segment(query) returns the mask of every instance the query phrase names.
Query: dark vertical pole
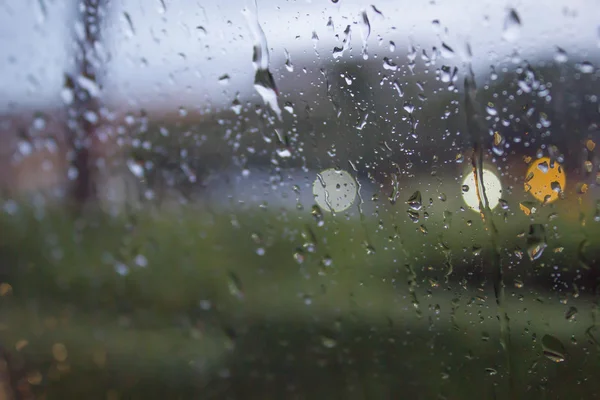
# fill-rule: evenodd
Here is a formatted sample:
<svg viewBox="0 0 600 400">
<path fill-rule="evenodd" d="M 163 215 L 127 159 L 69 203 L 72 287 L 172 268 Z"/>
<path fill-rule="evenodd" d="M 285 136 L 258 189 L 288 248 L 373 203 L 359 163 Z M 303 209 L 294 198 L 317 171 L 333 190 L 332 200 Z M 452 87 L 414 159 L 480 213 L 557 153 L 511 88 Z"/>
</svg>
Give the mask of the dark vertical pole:
<svg viewBox="0 0 600 400">
<path fill-rule="evenodd" d="M 72 171 L 76 171 L 76 175 L 71 175 L 69 197 L 78 207 L 97 197 L 94 182 L 96 166 L 93 146 L 96 139 L 96 131 L 101 119 L 98 96 L 98 76 L 101 71 L 102 66 L 95 47 L 101 39 L 101 24 L 106 0 L 77 0 L 76 21 L 72 31 L 75 45 L 75 67 L 72 75 L 67 75 L 65 85 L 71 89 L 73 94 L 73 101 L 68 109 L 68 138 L 71 148 L 69 159 Z"/>
</svg>

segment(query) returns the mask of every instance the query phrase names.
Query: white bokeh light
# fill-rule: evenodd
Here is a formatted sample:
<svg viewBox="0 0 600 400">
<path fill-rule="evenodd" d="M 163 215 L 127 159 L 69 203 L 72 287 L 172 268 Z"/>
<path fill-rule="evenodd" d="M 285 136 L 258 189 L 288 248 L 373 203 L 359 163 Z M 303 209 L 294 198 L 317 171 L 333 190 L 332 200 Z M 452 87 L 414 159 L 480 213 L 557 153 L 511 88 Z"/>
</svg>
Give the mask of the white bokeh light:
<svg viewBox="0 0 600 400">
<path fill-rule="evenodd" d="M 354 178 L 348 172 L 343 170 L 328 169 L 321 172 L 316 178 L 313 184 L 313 194 L 318 206 L 322 209 L 335 212 L 343 211 L 350 207 L 354 202 L 357 194 L 357 184 Z"/>
<path fill-rule="evenodd" d="M 486 195 L 490 209 L 494 209 L 498 205 L 502 195 L 502 185 L 500 179 L 491 171 L 483 168 L 483 179 Z M 477 190 L 475 182 L 475 178 L 473 173 L 468 173 L 462 184 L 464 188 L 468 187 L 468 190 L 462 190 L 463 199 L 469 208 L 475 211 L 479 212 L 479 200 L 477 194 Z"/>
</svg>

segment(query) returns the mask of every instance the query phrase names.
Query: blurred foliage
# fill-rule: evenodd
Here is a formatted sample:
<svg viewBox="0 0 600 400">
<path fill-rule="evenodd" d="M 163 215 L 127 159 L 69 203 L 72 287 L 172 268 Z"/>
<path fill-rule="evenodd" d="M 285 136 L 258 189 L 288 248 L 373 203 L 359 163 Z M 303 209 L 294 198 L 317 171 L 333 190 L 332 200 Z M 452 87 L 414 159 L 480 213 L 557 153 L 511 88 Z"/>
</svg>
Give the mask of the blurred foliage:
<svg viewBox="0 0 600 400">
<path fill-rule="evenodd" d="M 383 230 L 373 218 L 361 221 L 326 214 L 323 227 L 306 213 L 212 213 L 195 206 L 183 207 L 175 212 L 146 211 L 114 217 L 92 212 L 82 220 L 61 209 L 31 209 L 22 205 L 14 215 L 4 213 L 0 221 L 3 282 L 11 287 L 2 300 L 2 342 L 9 350 L 22 340 L 29 342 L 21 351 L 10 351 L 30 371 L 40 371 L 44 379 L 34 389 L 50 398 L 64 398 L 68 393 L 87 398 L 104 398 L 113 391 L 117 398 L 187 398 L 196 396 L 223 398 L 306 398 L 330 396 L 349 398 L 382 398 L 403 395 L 424 398 L 464 398 L 475 392 L 481 398 L 508 397 L 508 375 L 498 337 L 495 304 L 485 265 L 486 240 L 481 251 L 468 257 L 461 249 L 465 238 L 450 234 L 446 240 L 454 270 L 446 282 L 448 255 L 426 236 L 413 234 L 414 224 L 402 221 Z M 538 288 L 544 268 L 524 279 L 525 290 L 511 290 L 507 307 L 511 317 L 513 373 L 518 393 L 529 396 L 589 398 L 598 388 L 592 379 L 598 372 L 597 354 L 584 331 L 593 326 L 591 298 L 583 293 L 568 300 L 580 310 L 575 321 L 565 320 L 565 308 L 558 305 L 565 291 Z M 543 357 L 539 338 L 548 333 L 560 338 L 568 352 L 567 361 L 558 365 Z M 57 361 L 50 350 L 55 343 L 63 343 L 68 351 L 67 361 Z M 570 242 L 569 226 L 561 225 L 565 249 L 577 248 L 577 242 Z M 476 222 L 471 229 L 481 232 Z M 525 261 L 518 268 L 530 268 Z"/>
</svg>

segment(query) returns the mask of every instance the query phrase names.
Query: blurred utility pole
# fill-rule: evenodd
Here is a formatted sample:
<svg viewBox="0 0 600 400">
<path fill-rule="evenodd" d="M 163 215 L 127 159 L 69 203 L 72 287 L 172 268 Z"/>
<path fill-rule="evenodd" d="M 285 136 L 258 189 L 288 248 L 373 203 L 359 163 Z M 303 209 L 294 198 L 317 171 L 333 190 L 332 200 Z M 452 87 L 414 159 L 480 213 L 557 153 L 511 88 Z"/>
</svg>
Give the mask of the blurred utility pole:
<svg viewBox="0 0 600 400">
<path fill-rule="evenodd" d="M 76 0 L 76 16 L 72 32 L 72 38 L 75 45 L 74 59 L 74 68 L 65 77 L 65 86 L 72 94 L 67 113 L 68 123 L 67 138 L 70 151 L 68 155 L 71 167 L 69 171 L 69 185 L 68 200 L 80 206 L 96 197 L 95 179 L 97 174 L 97 158 L 94 153 L 94 145 L 97 141 L 97 131 L 101 122 L 100 107 L 98 96 L 100 92 L 98 78 L 104 66 L 98 54 L 98 49 L 101 38 L 101 29 L 105 10 L 106 0 Z"/>
</svg>

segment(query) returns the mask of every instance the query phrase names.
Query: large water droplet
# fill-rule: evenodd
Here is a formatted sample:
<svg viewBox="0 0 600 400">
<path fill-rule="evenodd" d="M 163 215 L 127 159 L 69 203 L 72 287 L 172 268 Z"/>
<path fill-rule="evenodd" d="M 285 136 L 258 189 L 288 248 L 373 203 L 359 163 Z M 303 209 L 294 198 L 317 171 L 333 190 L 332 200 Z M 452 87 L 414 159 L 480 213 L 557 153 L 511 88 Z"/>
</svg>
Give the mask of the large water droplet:
<svg viewBox="0 0 600 400">
<path fill-rule="evenodd" d="M 594 67 L 590 62 L 586 61 L 584 61 L 584 62 L 576 64 L 576 68 L 582 73 L 587 74 L 591 74 L 593 73 L 595 68 Z"/>
<path fill-rule="evenodd" d="M 123 17 L 126 23 L 128 28 L 127 35 L 130 37 L 135 36 L 135 29 L 131 18 L 129 14 L 130 13 L 124 12 L 123 15 Z"/>
<path fill-rule="evenodd" d="M 413 104 L 409 102 L 405 102 L 403 106 L 403 108 L 407 113 L 411 114 L 413 113 L 415 108 Z"/>
<path fill-rule="evenodd" d="M 229 83 L 230 77 L 228 74 L 223 74 L 225 75 L 221 75 L 218 79 L 219 83 L 223 85 L 227 85 Z"/>
<path fill-rule="evenodd" d="M 441 50 L 441 54 L 444 58 L 449 59 L 453 58 L 455 56 L 455 52 L 454 51 L 450 46 L 445 43 L 442 43 Z"/>
<path fill-rule="evenodd" d="M 515 42 L 519 38 L 521 27 L 521 20 L 515 9 L 510 9 L 504 20 L 503 33 L 502 35 L 503 39 L 509 42 Z"/>
<path fill-rule="evenodd" d="M 333 52 L 332 54 L 334 59 L 335 59 L 339 58 L 343 56 L 344 51 L 348 49 L 350 45 L 351 33 L 351 27 L 349 24 L 344 31 L 344 36 L 341 47 L 338 46 L 334 47 Z"/>
<path fill-rule="evenodd" d="M 558 63 L 565 63 L 568 61 L 568 57 L 567 52 L 563 49 L 557 46 L 556 51 L 554 56 L 554 60 Z"/>
<path fill-rule="evenodd" d="M 386 57 L 384 57 L 383 60 L 383 68 L 386 70 L 396 71 L 398 68 L 397 63 L 396 65 L 393 61 Z"/>
<path fill-rule="evenodd" d="M 422 207 L 422 196 L 419 190 L 416 190 L 407 201 L 408 206 L 413 210 L 415 211 L 419 211 Z"/>
<path fill-rule="evenodd" d="M 561 341 L 554 337 L 550 335 L 544 335 L 542 339 L 542 343 L 543 353 L 547 358 L 555 362 L 561 362 L 565 361 L 566 357 L 566 351 Z"/>
<path fill-rule="evenodd" d="M 363 10 L 361 16 L 362 23 L 361 28 L 361 35 L 363 43 L 362 54 L 364 60 L 368 60 L 368 40 L 371 32 L 371 28 L 367 13 L 367 12 Z"/>
<path fill-rule="evenodd" d="M 285 59 L 286 57 L 285 65 L 286 69 L 290 72 L 293 72 L 294 68 L 294 67 L 291 61 L 291 57 L 290 54 L 287 49 L 284 49 Z"/>
<path fill-rule="evenodd" d="M 275 113 L 280 120 L 282 119 L 281 112 L 278 102 L 278 93 L 273 76 L 269 69 L 269 52 L 266 37 L 259 22 L 257 12 L 253 12 L 248 9 L 244 9 L 243 14 L 246 18 L 248 24 L 253 37 L 254 44 L 253 47 L 253 63 L 255 71 L 254 87 L 263 100 Z"/>
<path fill-rule="evenodd" d="M 527 240 L 527 252 L 529 256 L 532 261 L 537 259 L 541 257 L 547 245 L 545 231 L 545 227 L 541 224 L 531 224 Z"/>
<path fill-rule="evenodd" d="M 571 305 L 565 314 L 565 318 L 568 320 L 574 320 L 578 312 L 577 308 L 572 306 Z"/>
<path fill-rule="evenodd" d="M 538 164 L 537 167 L 541 172 L 546 173 L 547 173 L 549 169 L 549 165 L 548 162 L 545 161 Z"/>
</svg>

